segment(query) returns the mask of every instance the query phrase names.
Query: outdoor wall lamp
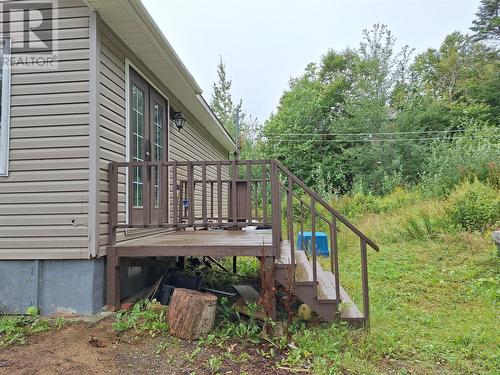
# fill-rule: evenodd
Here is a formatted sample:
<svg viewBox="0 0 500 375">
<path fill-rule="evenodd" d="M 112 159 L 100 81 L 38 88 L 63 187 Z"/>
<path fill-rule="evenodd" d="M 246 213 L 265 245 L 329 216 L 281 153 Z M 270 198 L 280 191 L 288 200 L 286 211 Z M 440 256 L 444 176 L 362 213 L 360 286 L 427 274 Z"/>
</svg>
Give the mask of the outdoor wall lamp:
<svg viewBox="0 0 500 375">
<path fill-rule="evenodd" d="M 179 131 L 183 128 L 186 120 L 183 115 L 182 112 L 178 111 L 180 112 L 174 112 L 173 116 L 173 120 L 175 124 Z"/>
</svg>

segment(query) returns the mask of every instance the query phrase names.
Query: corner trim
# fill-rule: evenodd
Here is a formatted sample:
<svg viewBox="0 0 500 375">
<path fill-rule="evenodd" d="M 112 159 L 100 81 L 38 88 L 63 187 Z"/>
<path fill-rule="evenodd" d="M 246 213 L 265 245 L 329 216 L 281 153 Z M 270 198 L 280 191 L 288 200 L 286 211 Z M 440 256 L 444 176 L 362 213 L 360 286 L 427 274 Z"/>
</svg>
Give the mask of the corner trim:
<svg viewBox="0 0 500 375">
<path fill-rule="evenodd" d="M 88 249 L 90 258 L 97 257 L 99 252 L 100 221 L 99 217 L 100 193 L 99 183 L 100 183 L 99 173 L 100 169 L 100 133 L 99 129 L 100 105 L 100 89 L 99 85 L 100 63 L 100 30 L 99 26 L 100 20 L 98 15 L 95 11 L 91 11 L 89 21 L 89 42 L 90 46 L 89 51 L 89 150 L 89 202 L 88 217 L 89 221 L 88 230 Z"/>
<path fill-rule="evenodd" d="M 3 126 L 0 126 L 0 177 L 7 177 L 9 174 L 10 134 L 11 85 L 11 68 L 10 64 L 4 64 L 0 69 L 2 69 L 2 85 L 0 89 L 2 93 L 2 112 L 0 121 Z M 10 57 L 11 53 L 11 38 L 7 36 L 4 40 L 3 55 Z"/>
</svg>

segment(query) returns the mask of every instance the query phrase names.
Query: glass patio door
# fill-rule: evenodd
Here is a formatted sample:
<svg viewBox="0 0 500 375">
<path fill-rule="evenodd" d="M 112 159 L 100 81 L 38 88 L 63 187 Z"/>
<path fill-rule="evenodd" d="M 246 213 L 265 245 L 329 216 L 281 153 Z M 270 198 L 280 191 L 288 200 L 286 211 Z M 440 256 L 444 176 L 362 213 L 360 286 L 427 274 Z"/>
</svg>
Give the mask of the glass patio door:
<svg viewBox="0 0 500 375">
<path fill-rule="evenodd" d="M 162 96 L 141 77 L 138 73 L 131 69 L 130 74 L 130 106 L 129 110 L 130 122 L 130 161 L 135 162 L 151 161 L 158 162 L 167 160 L 168 114 L 167 110 L 168 106 L 166 99 Z M 168 202 L 167 169 L 163 168 L 162 173 L 159 173 L 159 168 L 154 166 L 145 168 L 135 166 L 132 170 L 131 182 L 132 186 L 132 195 L 131 199 L 132 219 L 134 224 L 145 224 L 159 222 L 161 209 L 162 207 L 164 214 L 163 222 L 167 222 L 168 214 Z"/>
</svg>

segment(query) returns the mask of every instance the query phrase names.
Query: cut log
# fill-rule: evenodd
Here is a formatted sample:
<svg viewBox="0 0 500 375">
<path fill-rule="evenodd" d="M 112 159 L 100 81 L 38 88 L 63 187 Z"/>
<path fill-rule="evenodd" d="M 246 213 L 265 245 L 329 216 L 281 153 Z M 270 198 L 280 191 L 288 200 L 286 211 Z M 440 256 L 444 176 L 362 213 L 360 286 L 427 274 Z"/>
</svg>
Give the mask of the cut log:
<svg viewBox="0 0 500 375">
<path fill-rule="evenodd" d="M 170 330 L 170 334 L 177 337 L 190 340 L 199 338 L 204 336 L 213 329 L 215 321 L 217 304 L 217 297 L 214 295 L 181 288 L 176 288 L 173 293 L 168 312 L 168 319 Z"/>
</svg>

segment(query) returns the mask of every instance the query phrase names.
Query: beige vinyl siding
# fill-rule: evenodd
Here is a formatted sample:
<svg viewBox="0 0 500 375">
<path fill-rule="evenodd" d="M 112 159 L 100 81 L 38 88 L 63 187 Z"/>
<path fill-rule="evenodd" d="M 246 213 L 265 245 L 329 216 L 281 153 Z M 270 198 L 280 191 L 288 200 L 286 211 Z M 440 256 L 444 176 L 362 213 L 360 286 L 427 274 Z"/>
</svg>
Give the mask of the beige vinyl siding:
<svg viewBox="0 0 500 375">
<path fill-rule="evenodd" d="M 87 229 L 88 219 L 89 131 L 89 9 L 82 0 L 58 0 L 57 20 L 54 24 L 57 30 L 58 68 L 49 70 L 14 68 L 11 77 L 11 119 L 9 176 L 0 178 L 0 259 L 57 259 L 88 258 L 88 236 Z M 14 12 L 11 23 L 13 46 L 19 45 L 18 39 L 21 34 L 20 12 Z M 51 34 L 48 29 L 44 35 L 48 38 Z"/>
<path fill-rule="evenodd" d="M 126 161 L 126 131 L 125 109 L 126 62 L 127 58 L 145 74 L 168 98 L 169 104 L 177 110 L 182 110 L 186 115 L 187 111 L 170 92 L 167 86 L 154 77 L 136 56 L 121 42 L 103 22 L 101 26 L 100 67 L 100 140 L 100 193 L 101 200 L 99 220 L 100 234 L 100 250 L 99 255 L 104 255 L 106 246 L 108 242 L 108 163 L 114 161 Z M 191 160 L 227 160 L 228 152 L 203 128 L 187 115 L 188 120 L 184 129 L 179 132 L 173 125 L 169 123 L 169 159 L 186 161 Z M 120 175 L 119 196 L 119 222 L 125 222 L 126 189 L 124 172 Z M 132 230 L 126 236 L 124 232 L 118 233 L 118 241 L 148 234 L 155 231 Z M 207 173 L 207 178 L 216 179 L 215 169 Z M 201 179 L 201 174 L 196 173 Z"/>
</svg>

